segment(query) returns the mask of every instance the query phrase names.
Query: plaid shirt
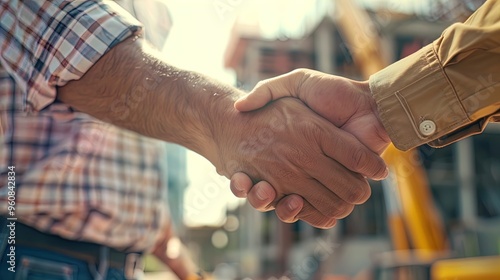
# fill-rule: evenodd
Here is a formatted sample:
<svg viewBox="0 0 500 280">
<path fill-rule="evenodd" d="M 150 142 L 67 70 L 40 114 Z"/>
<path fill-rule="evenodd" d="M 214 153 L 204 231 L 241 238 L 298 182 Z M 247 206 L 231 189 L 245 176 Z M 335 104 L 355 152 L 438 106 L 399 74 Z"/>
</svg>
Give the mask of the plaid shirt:
<svg viewBox="0 0 500 280">
<path fill-rule="evenodd" d="M 79 79 L 108 50 L 135 32 L 141 32 L 141 24 L 113 1 L 82 1 L 0 0 L 0 143 L 0 215 L 15 217 L 22 222 L 43 231 L 58 235 L 68 239 L 81 240 L 103 244 L 126 251 L 143 251 L 151 248 L 168 219 L 166 196 L 165 143 L 107 124 L 56 101 L 57 87 L 65 85 L 69 81 Z M 153 0 L 127 1 L 118 1 L 124 7 L 137 9 L 160 3 Z M 11 179 L 15 179 L 15 209 L 12 214 L 8 209 L 9 190 L 7 186 Z M 167 34 L 168 25 L 167 14 L 163 14 L 160 34 Z M 167 10 L 159 5 L 147 15 Z M 11 166 L 15 166 L 15 178 L 8 173 Z M 162 40 L 155 38 L 157 44 Z"/>
</svg>

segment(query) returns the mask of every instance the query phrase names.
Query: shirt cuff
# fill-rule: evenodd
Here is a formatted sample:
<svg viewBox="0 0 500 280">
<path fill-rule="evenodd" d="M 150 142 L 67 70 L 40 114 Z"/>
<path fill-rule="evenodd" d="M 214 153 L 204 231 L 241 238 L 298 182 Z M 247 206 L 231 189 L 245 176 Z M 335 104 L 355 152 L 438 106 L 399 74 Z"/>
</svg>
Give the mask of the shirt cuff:
<svg viewBox="0 0 500 280">
<path fill-rule="evenodd" d="M 102 56 L 114 46 L 141 29 L 141 24 L 133 17 L 116 3 L 109 1 L 105 3 L 96 3 L 88 2 L 77 7 L 69 4 L 53 17 L 60 20 L 57 24 L 48 26 L 40 39 L 40 43 L 34 54 L 36 61 L 33 85 L 28 90 L 27 100 L 29 105 L 28 111 L 39 111 L 54 101 L 56 97 L 56 86 L 64 86 L 68 81 L 80 79 Z"/>
<path fill-rule="evenodd" d="M 434 45 L 430 44 L 409 56 L 372 75 L 369 80 L 371 91 L 377 103 L 380 118 L 389 136 L 396 147 L 401 150 L 407 150 L 432 141 L 437 146 L 443 146 L 459 140 L 454 137 L 445 137 L 450 133 L 471 123 L 460 101 L 454 88 L 443 69 L 434 49 Z"/>
</svg>

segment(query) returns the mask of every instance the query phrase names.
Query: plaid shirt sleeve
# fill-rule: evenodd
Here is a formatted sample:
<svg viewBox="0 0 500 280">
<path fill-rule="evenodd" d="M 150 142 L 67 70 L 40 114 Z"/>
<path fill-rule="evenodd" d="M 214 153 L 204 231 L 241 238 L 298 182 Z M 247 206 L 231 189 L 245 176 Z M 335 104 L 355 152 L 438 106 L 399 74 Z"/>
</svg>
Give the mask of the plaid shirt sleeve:
<svg viewBox="0 0 500 280">
<path fill-rule="evenodd" d="M 52 1 L 32 0 L 10 0 L 0 2 L 0 40 L 1 46 L 0 62 L 13 77 L 22 94 L 23 110 L 29 112 L 36 112 L 51 104 L 56 99 L 56 87 L 65 85 L 69 81 L 79 79 L 102 56 L 115 45 L 141 29 L 140 23 L 118 5 L 110 1 L 68 1 L 56 0 Z"/>
</svg>

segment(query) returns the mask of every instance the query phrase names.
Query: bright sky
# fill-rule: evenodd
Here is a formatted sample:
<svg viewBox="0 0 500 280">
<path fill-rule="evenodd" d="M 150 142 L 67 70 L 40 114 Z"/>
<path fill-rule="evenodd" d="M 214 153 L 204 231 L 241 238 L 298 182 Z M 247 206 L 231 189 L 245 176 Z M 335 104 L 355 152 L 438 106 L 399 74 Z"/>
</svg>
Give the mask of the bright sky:
<svg viewBox="0 0 500 280">
<path fill-rule="evenodd" d="M 263 28 L 266 35 L 270 36 L 284 30 L 294 34 L 303 32 L 304 15 L 309 15 L 309 19 L 313 18 L 327 10 L 331 0 L 313 0 L 309 1 L 297 0 L 165 0 L 169 7 L 173 20 L 173 27 L 163 50 L 167 61 L 181 68 L 200 72 L 223 82 L 233 85 L 235 80 L 234 73 L 223 68 L 223 57 L 234 20 L 238 16 L 245 18 L 257 18 Z M 224 220 L 226 205 L 236 205 L 242 202 L 233 196 L 229 189 L 229 182 L 217 175 L 213 166 L 203 158 L 193 153 L 188 153 L 188 174 L 190 185 L 186 192 L 185 200 L 186 206 L 185 221 L 188 226 L 205 225 L 218 225 Z M 397 7 L 406 6 L 415 1 L 405 0 L 359 0 L 365 4 L 378 4 L 392 2 Z"/>
</svg>

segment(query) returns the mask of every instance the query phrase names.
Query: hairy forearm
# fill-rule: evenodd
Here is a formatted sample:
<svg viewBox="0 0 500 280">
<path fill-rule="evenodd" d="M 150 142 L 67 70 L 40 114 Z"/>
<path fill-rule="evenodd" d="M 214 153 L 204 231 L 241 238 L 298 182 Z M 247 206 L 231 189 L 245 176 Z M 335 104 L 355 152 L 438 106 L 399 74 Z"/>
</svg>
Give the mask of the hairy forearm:
<svg viewBox="0 0 500 280">
<path fill-rule="evenodd" d="M 155 53 L 144 46 L 141 37 L 130 38 L 116 46 L 100 59 L 80 80 L 70 82 L 58 90 L 58 99 L 76 109 L 102 120 L 147 136 L 182 145 L 205 156 L 210 160 L 216 160 L 216 156 L 212 154 L 215 146 L 214 131 L 219 124 L 234 110 L 232 105 L 239 92 L 235 89 L 224 85 L 198 74 L 178 69 L 161 60 Z"/>
</svg>

